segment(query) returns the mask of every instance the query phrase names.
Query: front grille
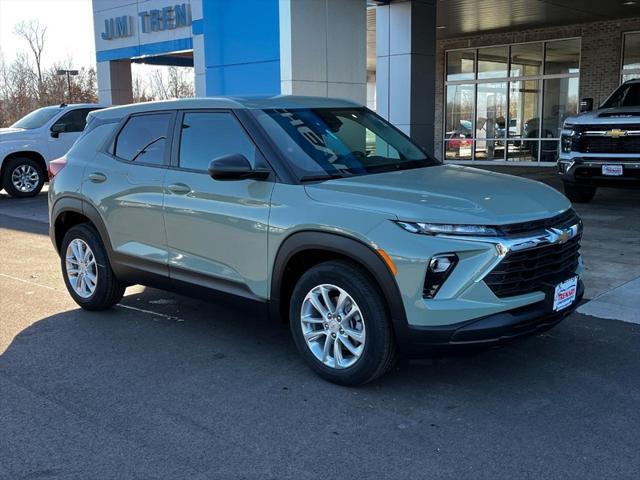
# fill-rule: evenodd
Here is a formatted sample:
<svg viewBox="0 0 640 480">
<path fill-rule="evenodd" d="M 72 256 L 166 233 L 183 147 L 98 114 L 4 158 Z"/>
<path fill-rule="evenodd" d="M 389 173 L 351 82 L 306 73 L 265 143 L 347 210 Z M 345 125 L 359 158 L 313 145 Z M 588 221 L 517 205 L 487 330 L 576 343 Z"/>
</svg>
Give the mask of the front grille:
<svg viewBox="0 0 640 480">
<path fill-rule="evenodd" d="M 640 153 L 640 136 L 636 135 L 627 135 L 616 138 L 606 136 L 592 135 L 588 135 L 584 132 L 591 131 L 601 132 L 618 129 L 624 131 L 640 131 L 640 125 L 635 124 L 629 125 L 614 125 L 582 126 L 576 130 L 577 135 L 572 136 L 571 151 L 582 153 L 606 153 L 611 154 Z"/>
<path fill-rule="evenodd" d="M 581 232 L 577 236 L 563 244 L 553 244 L 527 250 L 509 253 L 485 278 L 486 283 L 497 297 L 507 297 L 540 291 L 544 284 L 555 284 L 570 277 L 576 271 L 579 261 L 579 253 Z"/>
<path fill-rule="evenodd" d="M 508 237 L 541 231 L 551 227 L 560 228 L 566 228 L 580 223 L 581 221 L 576 212 L 572 209 L 569 209 L 564 212 L 556 216 L 544 219 L 505 225 L 498 227 L 498 228 L 502 235 Z"/>
<path fill-rule="evenodd" d="M 572 142 L 572 151 L 580 153 L 596 153 L 600 154 L 607 153 L 613 154 L 636 153 L 640 153 L 640 136 L 628 136 L 617 138 L 594 136 L 582 136 L 580 137 L 575 137 Z"/>
</svg>

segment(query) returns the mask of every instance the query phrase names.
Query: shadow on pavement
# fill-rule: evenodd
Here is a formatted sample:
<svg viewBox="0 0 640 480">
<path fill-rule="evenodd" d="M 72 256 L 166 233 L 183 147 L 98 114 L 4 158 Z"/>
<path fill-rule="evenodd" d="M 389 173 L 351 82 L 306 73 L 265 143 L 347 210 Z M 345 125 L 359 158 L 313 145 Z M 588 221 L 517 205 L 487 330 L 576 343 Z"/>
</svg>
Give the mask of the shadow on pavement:
<svg viewBox="0 0 640 480">
<path fill-rule="evenodd" d="M 11 478 L 59 476 L 67 478 L 323 478 L 330 476 L 389 478 L 444 476 L 521 477 L 630 478 L 639 465 L 640 327 L 575 315 L 547 334 L 475 356 L 405 363 L 378 382 L 353 390 L 321 381 L 299 360 L 286 327 L 267 320 L 264 316 L 148 289 L 125 298 L 124 304 L 138 308 L 155 304 L 163 317 L 120 307 L 104 312 L 67 311 L 41 320 L 19 334 L 0 359 L 0 416 L 2 423 L 0 470 Z"/>
</svg>

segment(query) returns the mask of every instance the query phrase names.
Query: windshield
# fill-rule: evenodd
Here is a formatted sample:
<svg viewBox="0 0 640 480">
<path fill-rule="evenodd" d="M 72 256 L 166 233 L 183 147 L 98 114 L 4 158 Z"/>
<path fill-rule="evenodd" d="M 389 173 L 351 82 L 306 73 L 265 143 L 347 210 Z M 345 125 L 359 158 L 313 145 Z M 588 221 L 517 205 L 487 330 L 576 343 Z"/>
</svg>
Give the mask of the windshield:
<svg viewBox="0 0 640 480">
<path fill-rule="evenodd" d="M 27 129 L 35 129 L 41 127 L 45 124 L 58 113 L 61 111 L 60 107 L 45 107 L 36 110 L 23 117 L 11 126 L 13 127 Z"/>
<path fill-rule="evenodd" d="M 630 84 L 625 84 L 621 86 L 602 104 L 601 108 L 640 107 L 640 83 L 632 83 Z"/>
<path fill-rule="evenodd" d="M 363 108 L 295 108 L 293 109 L 268 109 L 257 113 L 258 120 L 286 157 L 300 180 L 320 180 L 326 178 L 360 175 L 435 165 L 440 163 L 428 155 L 395 128 L 372 112 Z"/>
</svg>

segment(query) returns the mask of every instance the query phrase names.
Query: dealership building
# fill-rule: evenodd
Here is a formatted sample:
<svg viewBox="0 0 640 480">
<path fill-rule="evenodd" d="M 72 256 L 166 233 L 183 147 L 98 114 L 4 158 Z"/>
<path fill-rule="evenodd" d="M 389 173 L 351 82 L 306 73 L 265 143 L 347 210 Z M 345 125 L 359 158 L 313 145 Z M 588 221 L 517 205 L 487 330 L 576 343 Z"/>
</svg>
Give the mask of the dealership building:
<svg viewBox="0 0 640 480">
<path fill-rule="evenodd" d="M 623 81 L 640 76 L 640 1 L 622 0 L 420 0 L 377 1 L 353 0 L 93 0 L 99 95 L 101 102 L 119 104 L 132 102 L 131 62 L 193 68 L 196 96 L 293 94 L 349 98 L 368 105 L 442 159 L 458 163 L 553 166 L 557 158 L 560 129 L 564 118 L 577 112 L 580 99 L 592 98 L 596 106 Z"/>
</svg>

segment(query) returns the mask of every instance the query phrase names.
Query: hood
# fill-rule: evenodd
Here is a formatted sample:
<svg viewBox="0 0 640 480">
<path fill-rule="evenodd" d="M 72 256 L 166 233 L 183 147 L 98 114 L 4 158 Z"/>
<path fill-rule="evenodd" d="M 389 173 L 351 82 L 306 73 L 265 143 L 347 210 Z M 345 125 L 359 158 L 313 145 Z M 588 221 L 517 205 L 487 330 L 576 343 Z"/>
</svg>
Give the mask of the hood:
<svg viewBox="0 0 640 480">
<path fill-rule="evenodd" d="M 329 204 L 348 205 L 363 209 L 379 211 L 399 220 L 441 223 L 501 225 L 551 217 L 564 211 L 570 207 L 570 202 L 555 189 L 536 181 L 472 168 L 453 165 L 444 165 L 417 169 L 360 176 L 344 179 L 337 179 L 306 186 L 307 193 L 314 200 Z"/>
<path fill-rule="evenodd" d="M 8 127 L 6 128 L 0 128 L 0 138 L 5 138 L 5 136 L 12 134 L 20 133 L 25 131 L 25 130 L 21 128 Z"/>
<path fill-rule="evenodd" d="M 578 125 L 617 124 L 636 124 L 640 123 L 640 107 L 621 107 L 619 108 L 605 108 L 583 113 L 568 118 L 564 121 L 569 124 Z"/>
</svg>

